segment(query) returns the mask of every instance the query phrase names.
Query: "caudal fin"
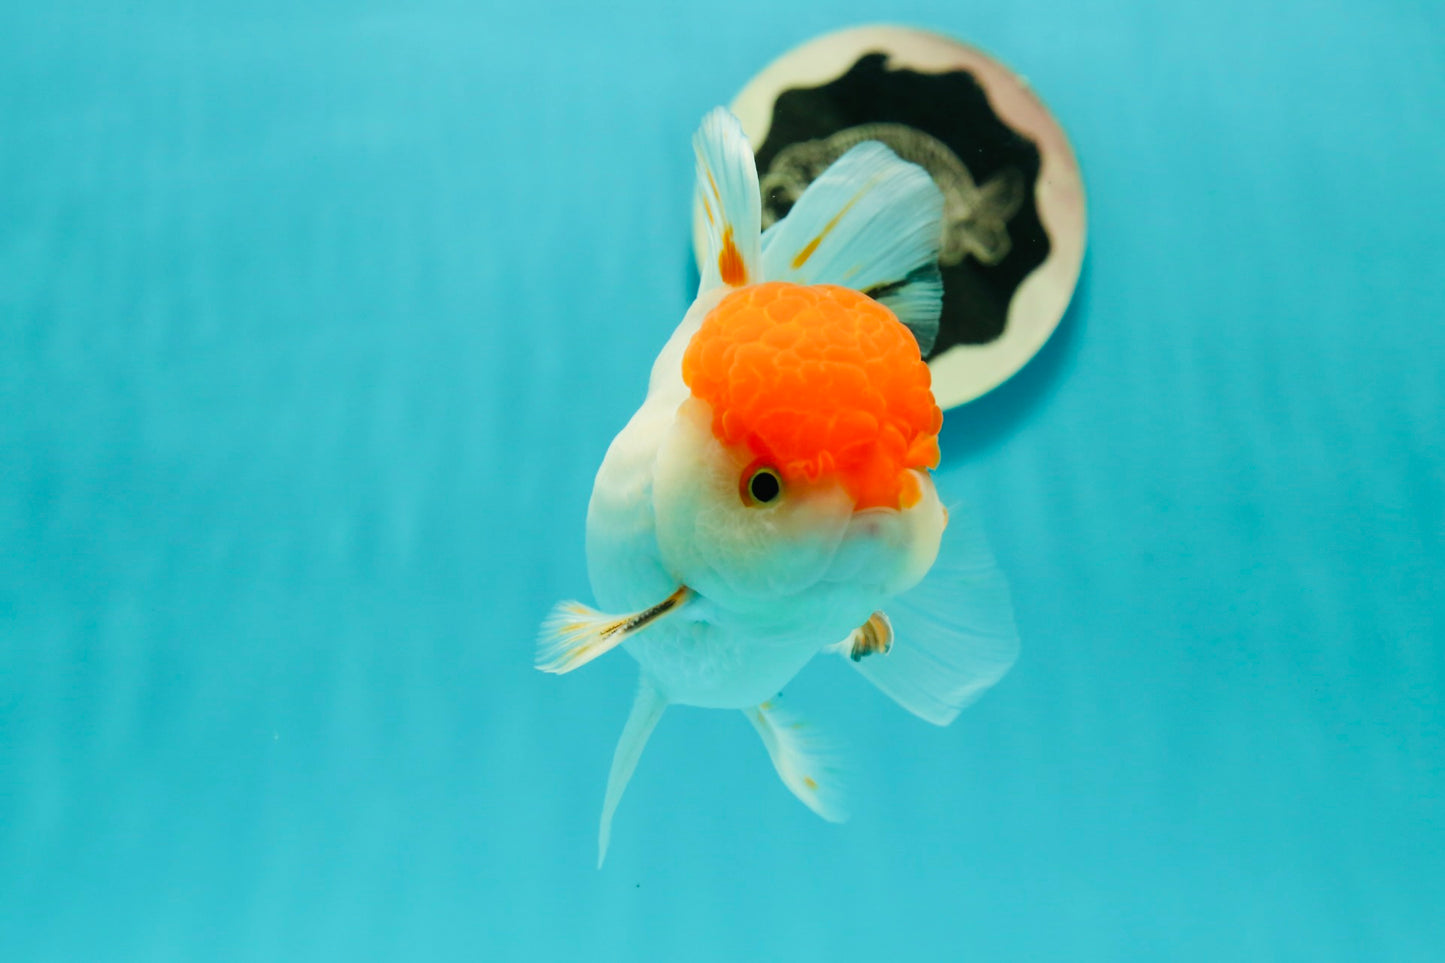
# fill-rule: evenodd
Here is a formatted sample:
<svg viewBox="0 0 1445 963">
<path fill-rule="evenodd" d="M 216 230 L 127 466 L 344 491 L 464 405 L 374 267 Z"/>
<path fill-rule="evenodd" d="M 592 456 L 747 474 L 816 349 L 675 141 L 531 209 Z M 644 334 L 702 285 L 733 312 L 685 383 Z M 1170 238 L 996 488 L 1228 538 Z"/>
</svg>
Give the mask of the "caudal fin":
<svg viewBox="0 0 1445 963">
<path fill-rule="evenodd" d="M 616 808 L 637 765 L 648 738 L 665 710 L 667 702 L 655 685 L 644 675 L 639 678 L 638 689 L 628 718 L 614 753 L 601 815 L 598 844 L 598 868 L 602 868 L 609 845 L 611 825 Z"/>
<path fill-rule="evenodd" d="M 910 712 L 935 725 L 946 726 L 969 704 L 1002 678 L 1017 658 L 1019 643 L 1008 587 L 976 519 L 958 507 L 951 511 L 936 564 L 920 584 L 886 606 L 895 639 L 889 651 L 853 663 L 859 673 Z"/>
<path fill-rule="evenodd" d="M 762 270 L 764 278 L 804 284 L 835 284 L 862 291 L 889 307 L 914 333 L 923 354 L 929 352 L 937 335 L 943 288 L 937 264 L 942 233 L 943 197 L 929 174 L 917 165 L 903 161 L 881 142 L 869 141 L 853 147 L 810 184 L 785 217 L 767 231 L 762 240 Z"/>
</svg>

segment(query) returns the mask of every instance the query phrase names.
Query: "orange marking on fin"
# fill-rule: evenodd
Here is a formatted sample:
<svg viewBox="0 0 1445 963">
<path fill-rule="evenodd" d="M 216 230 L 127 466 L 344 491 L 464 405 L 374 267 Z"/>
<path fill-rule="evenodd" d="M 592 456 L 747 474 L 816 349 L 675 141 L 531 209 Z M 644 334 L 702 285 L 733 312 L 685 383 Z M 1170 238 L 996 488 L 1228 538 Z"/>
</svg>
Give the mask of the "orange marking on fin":
<svg viewBox="0 0 1445 963">
<path fill-rule="evenodd" d="M 811 790 L 817 791 L 818 783 L 811 777 L 804 777 L 804 784 Z"/>
<path fill-rule="evenodd" d="M 791 263 L 793 269 L 800 269 L 816 251 L 818 247 L 837 226 L 841 220 L 872 186 L 872 181 L 857 194 L 829 221 L 818 235 L 800 250 Z"/>
<path fill-rule="evenodd" d="M 724 229 L 722 241 L 722 249 L 718 257 L 718 267 L 721 280 L 726 284 L 732 287 L 738 287 L 747 283 L 747 271 L 741 255 L 733 241 L 733 231 L 730 225 Z"/>
<path fill-rule="evenodd" d="M 706 194 L 702 194 L 701 198 L 709 225 L 715 224 L 714 216 Z"/>
<path fill-rule="evenodd" d="M 823 233 L 816 237 L 801 249 L 792 262 L 792 268 L 797 269 L 802 267 L 815 251 L 833 225 L 830 223 Z"/>
</svg>

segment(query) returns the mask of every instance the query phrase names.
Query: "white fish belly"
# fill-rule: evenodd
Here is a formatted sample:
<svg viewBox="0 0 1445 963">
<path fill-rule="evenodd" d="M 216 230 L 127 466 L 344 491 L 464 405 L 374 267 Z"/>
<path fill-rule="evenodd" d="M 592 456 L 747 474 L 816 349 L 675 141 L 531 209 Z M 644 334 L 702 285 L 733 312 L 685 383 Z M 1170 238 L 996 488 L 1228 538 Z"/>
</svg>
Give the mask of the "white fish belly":
<svg viewBox="0 0 1445 963">
<path fill-rule="evenodd" d="M 761 641 L 711 623 L 681 619 L 667 620 L 623 644 L 671 703 L 711 708 L 748 708 L 774 697 L 829 640 L 810 636 Z"/>
</svg>

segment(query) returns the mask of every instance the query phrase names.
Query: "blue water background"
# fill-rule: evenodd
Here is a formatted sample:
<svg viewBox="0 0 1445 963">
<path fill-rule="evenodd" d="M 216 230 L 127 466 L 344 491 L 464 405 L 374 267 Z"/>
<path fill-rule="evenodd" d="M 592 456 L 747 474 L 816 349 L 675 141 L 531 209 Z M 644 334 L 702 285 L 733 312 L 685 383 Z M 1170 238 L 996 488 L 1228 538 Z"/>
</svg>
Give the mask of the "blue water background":
<svg viewBox="0 0 1445 963">
<path fill-rule="evenodd" d="M 1439 960 L 1445 934 L 1445 9 L 1431 0 L 1145 2 L 593 4 L 10 2 L 0 14 L 0 961 L 739 960 Z M 635 671 L 620 653 L 561 680 L 531 670 L 533 628 L 554 599 L 587 594 L 582 524 L 593 473 L 610 438 L 640 400 L 648 365 L 688 302 L 689 137 L 700 117 L 782 49 L 827 29 L 881 18 L 930 26 L 976 41 L 1025 73 L 1073 136 L 1089 187 L 1091 250 L 1073 310 L 1049 346 L 1014 382 L 947 419 L 943 483 L 980 509 L 1015 592 L 1024 654 L 1005 682 L 945 731 L 916 722 L 838 664 L 813 665 L 789 692 L 794 706 L 853 745 L 853 822 L 826 825 L 786 794 L 740 714 L 681 709 L 666 714 L 621 808 L 607 869 L 593 868 L 597 808 Z"/>
</svg>

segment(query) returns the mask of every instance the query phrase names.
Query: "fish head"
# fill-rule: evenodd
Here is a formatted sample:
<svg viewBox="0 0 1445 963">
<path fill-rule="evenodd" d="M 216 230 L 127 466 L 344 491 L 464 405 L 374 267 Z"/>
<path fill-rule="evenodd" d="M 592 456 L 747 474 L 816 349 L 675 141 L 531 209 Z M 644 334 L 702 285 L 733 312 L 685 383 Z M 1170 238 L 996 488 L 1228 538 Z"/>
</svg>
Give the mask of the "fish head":
<svg viewBox="0 0 1445 963">
<path fill-rule="evenodd" d="M 842 287 L 771 282 L 733 291 L 708 313 L 684 352 L 681 369 L 688 392 L 659 446 L 652 492 L 658 548 L 663 562 L 677 580 L 729 610 L 760 610 L 826 585 L 834 589 L 855 585 L 870 598 L 897 593 L 922 578 L 935 558 L 945 516 L 927 471 L 938 462 L 937 434 L 942 420 L 914 337 L 887 308 L 858 292 Z"/>
</svg>

